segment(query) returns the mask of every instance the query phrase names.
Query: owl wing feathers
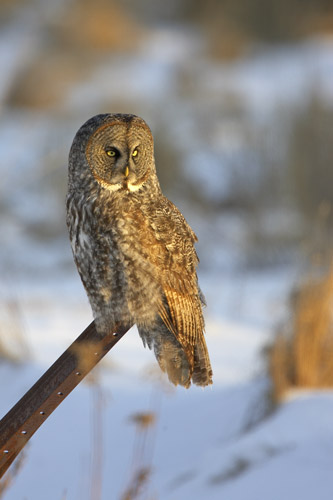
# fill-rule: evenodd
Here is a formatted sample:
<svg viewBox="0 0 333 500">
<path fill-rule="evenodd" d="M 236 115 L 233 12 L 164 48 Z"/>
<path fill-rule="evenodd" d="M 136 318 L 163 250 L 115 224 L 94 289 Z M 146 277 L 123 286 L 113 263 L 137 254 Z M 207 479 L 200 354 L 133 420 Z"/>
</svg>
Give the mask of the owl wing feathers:
<svg viewBox="0 0 333 500">
<path fill-rule="evenodd" d="M 163 322 L 170 332 L 172 332 L 184 350 L 189 364 L 190 373 L 195 384 L 204 386 L 212 383 L 212 371 L 207 348 L 204 336 L 204 321 L 198 296 L 189 295 L 185 295 L 174 288 L 164 287 L 164 292 L 168 308 L 163 303 L 160 307 L 160 316 Z"/>
<path fill-rule="evenodd" d="M 181 343 L 188 343 L 193 346 L 197 341 L 204 328 L 204 322 L 200 304 L 198 304 L 199 298 L 194 295 L 185 294 L 176 289 L 175 282 L 172 287 L 168 286 L 164 286 L 164 293 L 167 301 L 174 332 Z"/>
<path fill-rule="evenodd" d="M 164 296 L 159 305 L 159 314 L 167 329 L 172 332 L 184 350 L 189 364 L 190 373 L 194 382 L 198 385 L 207 385 L 212 383 L 212 371 L 204 335 L 204 321 L 201 304 L 204 303 L 203 297 L 198 285 L 195 267 L 199 261 L 193 243 L 198 240 L 195 234 L 187 223 L 183 216 L 173 204 L 165 198 L 166 204 L 163 214 L 168 217 L 168 224 L 163 225 L 163 219 L 159 218 L 159 222 L 157 226 L 159 230 L 159 239 L 164 243 L 170 254 L 171 264 L 169 269 L 161 275 L 163 292 Z M 170 232 L 170 223 L 173 224 L 173 231 Z M 163 230 L 166 226 L 168 230 L 166 235 Z"/>
</svg>

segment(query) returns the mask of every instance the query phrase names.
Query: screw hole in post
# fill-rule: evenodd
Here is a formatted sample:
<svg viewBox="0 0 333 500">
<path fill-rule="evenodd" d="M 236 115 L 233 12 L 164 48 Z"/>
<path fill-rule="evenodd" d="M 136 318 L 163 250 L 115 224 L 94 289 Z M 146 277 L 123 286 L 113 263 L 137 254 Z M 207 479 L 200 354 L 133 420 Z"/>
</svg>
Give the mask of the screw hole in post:
<svg viewBox="0 0 333 500">
<path fill-rule="evenodd" d="M 10 451 L 6 449 L 2 452 L 5 454 L 8 454 L 9 452 Z"/>
<path fill-rule="evenodd" d="M 113 334 L 114 337 L 117 337 L 118 335 L 117 331 L 116 333 L 115 331 Z"/>
<path fill-rule="evenodd" d="M 41 414 L 39 415 L 45 415 L 45 412 L 43 411 L 38 412 Z"/>
<path fill-rule="evenodd" d="M 80 376 L 81 374 L 78 370 L 75 374 L 75 375 Z"/>
<path fill-rule="evenodd" d="M 59 396 L 63 396 L 63 394 L 60 390 L 57 394 Z"/>
<path fill-rule="evenodd" d="M 27 433 L 27 431 L 26 430 L 22 430 L 21 433 L 21 434 L 26 435 Z"/>
</svg>

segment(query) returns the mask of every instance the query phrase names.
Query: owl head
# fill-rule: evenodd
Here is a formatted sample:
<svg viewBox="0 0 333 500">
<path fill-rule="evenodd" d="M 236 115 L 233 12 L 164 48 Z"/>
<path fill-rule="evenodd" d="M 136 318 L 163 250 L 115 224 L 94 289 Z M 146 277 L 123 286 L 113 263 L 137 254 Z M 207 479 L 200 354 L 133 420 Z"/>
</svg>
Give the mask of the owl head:
<svg viewBox="0 0 333 500">
<path fill-rule="evenodd" d="M 129 193 L 138 191 L 145 185 L 151 183 L 152 179 L 156 179 L 152 184 L 156 186 L 157 181 L 155 169 L 153 139 L 150 129 L 144 120 L 134 115 L 126 114 L 101 114 L 91 118 L 80 128 L 75 137 L 70 151 L 69 164 L 70 185 L 72 181 L 76 189 L 87 186 L 91 189 L 93 183 L 108 192 L 125 192 Z"/>
</svg>

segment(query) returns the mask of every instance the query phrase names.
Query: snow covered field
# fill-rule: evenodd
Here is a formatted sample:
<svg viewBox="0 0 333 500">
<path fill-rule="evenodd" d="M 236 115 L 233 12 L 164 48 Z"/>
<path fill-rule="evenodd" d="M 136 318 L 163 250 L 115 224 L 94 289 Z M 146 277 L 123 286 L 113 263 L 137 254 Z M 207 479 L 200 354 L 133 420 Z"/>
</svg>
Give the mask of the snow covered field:
<svg viewBox="0 0 333 500">
<path fill-rule="evenodd" d="M 160 377 L 152 353 L 144 349 L 134 328 L 106 357 L 93 377 L 80 385 L 60 406 L 31 440 L 25 451 L 21 468 L 4 496 L 5 500 L 34 499 L 92 499 L 102 484 L 102 498 L 121 498 L 140 468 L 147 467 L 150 473 L 142 488 L 142 498 L 181 499 L 252 499 L 311 498 L 330 499 L 333 486 L 331 470 L 333 446 L 333 395 L 328 392 L 292 394 L 274 413 L 265 415 L 268 385 L 264 372 L 262 350 L 271 337 L 276 317 L 283 317 L 285 310 L 285 298 L 290 285 L 290 272 L 244 274 L 240 284 L 231 276 L 221 276 L 220 297 L 213 286 L 206 290 L 213 301 L 212 311 L 207 310 L 207 338 L 214 370 L 214 386 L 205 390 L 192 387 L 188 390 L 174 389 Z M 90 320 L 90 312 L 79 279 L 53 281 L 53 286 L 21 287 L 19 295 L 26 339 L 30 349 L 30 360 L 22 365 L 1 364 L 0 377 L 2 381 L 0 409 L 3 414 L 61 353 Z M 141 413 L 153 415 L 154 421 L 146 426 L 135 425 L 134 421 Z M 209 284 L 202 278 L 203 286 Z"/>
<path fill-rule="evenodd" d="M 150 494 L 159 498 L 200 498 L 204 495 L 219 495 L 226 483 L 217 476 L 228 474 L 242 455 L 233 457 L 230 451 L 233 445 L 244 440 L 243 432 L 263 411 L 267 382 L 264 378 L 260 352 L 270 333 L 270 313 L 279 308 L 279 302 L 290 280 L 276 276 L 280 286 L 271 286 L 271 278 L 244 277 L 242 298 L 239 297 L 240 284 L 233 285 L 227 277 L 221 291 L 224 298 L 220 313 L 207 317 L 207 338 L 215 374 L 213 387 L 205 390 L 193 387 L 189 390 L 173 389 L 165 380 L 161 380 L 152 353 L 144 349 L 135 329 L 131 330 L 106 358 L 93 381 L 81 384 L 63 403 L 36 434 L 27 448 L 23 466 L 5 495 L 5 499 L 32 498 L 60 498 L 66 489 L 68 498 L 91 498 L 87 492 L 94 479 L 91 461 L 94 454 L 101 454 L 103 466 L 102 474 L 104 498 L 118 498 L 129 484 L 136 467 L 146 466 L 151 468 L 151 476 L 147 486 Z M 78 278 L 67 284 L 60 280 L 52 289 L 48 285 L 39 289 L 21 288 L 20 299 L 26 341 L 30 348 L 31 360 L 23 365 L 1 365 L 1 379 L 8 382 L 2 387 L 1 412 L 5 412 L 67 346 L 92 318 Z M 140 412 L 153 413 L 156 419 L 155 425 L 145 430 L 136 431 L 130 417 Z M 265 297 L 262 307 L 266 314 L 260 314 L 254 302 L 252 312 L 241 306 L 251 292 L 251 282 L 255 279 L 258 299 Z M 136 450 L 136 442 L 145 431 L 148 435 L 141 451 Z M 94 446 L 94 440 L 97 422 L 101 436 Z M 56 299 L 62 289 L 62 301 Z M 228 449 L 231 459 L 225 458 Z"/>
</svg>

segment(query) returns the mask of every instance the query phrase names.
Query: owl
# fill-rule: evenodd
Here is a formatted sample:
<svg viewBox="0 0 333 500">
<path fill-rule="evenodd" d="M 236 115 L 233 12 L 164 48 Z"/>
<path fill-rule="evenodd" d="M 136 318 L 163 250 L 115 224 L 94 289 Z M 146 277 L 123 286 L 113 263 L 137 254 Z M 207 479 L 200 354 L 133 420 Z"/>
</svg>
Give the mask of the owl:
<svg viewBox="0 0 333 500">
<path fill-rule="evenodd" d="M 196 271 L 198 260 L 194 245 L 197 238 L 181 213 L 162 193 L 155 169 L 153 134 L 143 119 L 131 114 L 100 114 L 89 119 L 78 131 L 72 143 L 69 158 L 69 176 L 67 202 L 67 222 L 74 259 L 93 311 L 97 332 L 103 337 L 113 326 L 119 323 L 130 326 L 136 324 L 144 345 L 154 350 L 157 361 L 172 383 L 188 387 L 193 383 L 200 386 L 212 384 L 212 371 L 204 335 L 204 320 L 202 310 L 204 298 L 199 287 Z"/>
</svg>

